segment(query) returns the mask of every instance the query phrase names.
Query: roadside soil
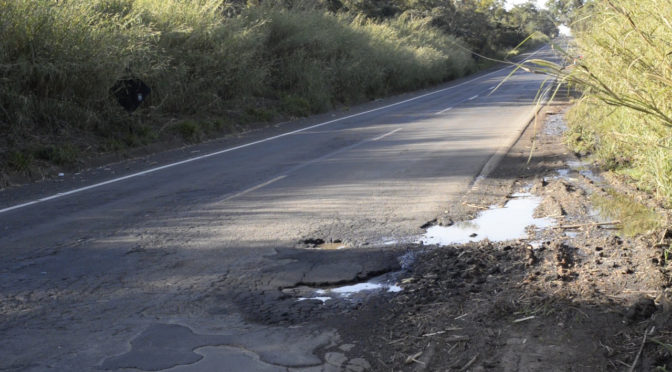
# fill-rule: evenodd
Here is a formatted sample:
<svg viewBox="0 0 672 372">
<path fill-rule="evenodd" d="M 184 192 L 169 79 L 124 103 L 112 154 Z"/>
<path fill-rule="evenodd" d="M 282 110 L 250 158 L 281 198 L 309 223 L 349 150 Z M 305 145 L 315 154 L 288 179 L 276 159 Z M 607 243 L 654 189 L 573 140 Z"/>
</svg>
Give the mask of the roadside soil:
<svg viewBox="0 0 672 372">
<path fill-rule="evenodd" d="M 546 109 L 538 125 L 532 124 L 489 179 L 477 182 L 461 204 L 454 206 L 433 223 L 447 225 L 467 219 L 490 205 L 503 205 L 513 192 L 528 191 L 544 199 L 536 211 L 537 217 L 553 217 L 557 227 L 539 231 L 530 230 L 530 238 L 500 243 L 486 241 L 452 246 L 406 246 L 407 250 L 414 252 L 414 263 L 397 279 L 404 291 L 374 297 L 343 316 L 331 317 L 326 320 L 339 330 L 346 341 L 357 345 L 355 351 L 371 363 L 373 371 L 427 371 L 448 370 L 471 371 L 598 371 L 607 370 L 664 371 L 672 369 L 672 335 L 669 264 L 664 251 L 672 241 L 672 233 L 658 229 L 629 238 L 603 218 L 591 204 L 591 195 L 610 197 L 610 190 L 637 196 L 644 203 L 655 208 L 655 202 L 611 176 L 575 164 L 578 159 L 562 144 L 562 104 Z M 664 210 L 658 210 L 663 220 L 669 217 Z"/>
</svg>

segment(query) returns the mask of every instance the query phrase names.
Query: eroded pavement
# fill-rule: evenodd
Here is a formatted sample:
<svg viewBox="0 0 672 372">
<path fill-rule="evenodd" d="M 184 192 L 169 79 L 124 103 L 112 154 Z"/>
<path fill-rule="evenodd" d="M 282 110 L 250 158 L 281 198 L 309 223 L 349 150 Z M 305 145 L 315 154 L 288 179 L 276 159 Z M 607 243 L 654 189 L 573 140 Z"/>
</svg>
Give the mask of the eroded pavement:
<svg viewBox="0 0 672 372">
<path fill-rule="evenodd" d="M 335 241 L 328 231 L 284 246 L 245 246 L 246 254 L 236 254 L 236 248 L 216 249 L 198 246 L 198 231 L 184 233 L 192 250 L 180 249 L 171 232 L 121 231 L 106 237 L 93 236 L 4 262 L 0 274 L 1 312 L 0 369 L 16 371 L 72 370 L 149 371 L 252 371 L 487 370 L 519 371 L 616 370 L 627 368 L 649 370 L 672 363 L 664 345 L 670 343 L 667 261 L 658 244 L 670 242 L 671 235 L 656 230 L 635 238 L 624 237 L 591 204 L 591 195 L 608 195 L 608 182 L 575 159 L 560 142 L 559 115 L 551 115 L 543 127 L 530 127 L 489 178 L 477 181 L 466 196 L 422 227 L 428 234 L 375 240 L 362 247 L 350 241 Z M 537 228 L 530 227 L 499 243 L 482 216 L 510 207 L 520 200 L 533 200 L 534 215 L 526 216 Z M 464 241 L 441 243 L 432 229 L 457 227 L 464 226 Z M 468 220 L 485 221 L 480 229 Z"/>
<path fill-rule="evenodd" d="M 215 267 L 204 267 L 193 257 L 187 259 L 165 249 L 116 251 L 99 254 L 97 263 L 81 262 L 86 257 L 73 246 L 58 253 L 24 260 L 2 273 L 3 292 L 2 310 L 4 314 L 1 365 L 8 370 L 145 370 L 208 371 L 221 363 L 230 371 L 327 370 L 362 370 L 370 368 L 368 362 L 357 355 L 354 345 L 344 344 L 336 330 L 314 321 L 319 318 L 320 301 L 300 301 L 284 292 L 305 286 L 319 288 L 366 281 L 373 277 L 400 270 L 399 250 L 351 250 L 326 252 L 294 249 L 273 249 L 260 251 L 261 261 L 239 262 L 235 272 L 223 273 Z M 333 301 L 333 311 L 350 311 L 358 305 L 358 300 L 344 298 Z M 95 265 L 97 275 L 90 275 L 91 265 Z"/>
</svg>

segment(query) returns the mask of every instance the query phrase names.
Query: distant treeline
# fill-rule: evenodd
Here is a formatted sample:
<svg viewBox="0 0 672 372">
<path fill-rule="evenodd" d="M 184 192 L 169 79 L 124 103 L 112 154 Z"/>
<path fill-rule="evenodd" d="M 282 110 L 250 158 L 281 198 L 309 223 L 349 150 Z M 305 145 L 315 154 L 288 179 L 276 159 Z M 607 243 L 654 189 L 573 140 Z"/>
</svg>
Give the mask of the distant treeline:
<svg viewBox="0 0 672 372">
<path fill-rule="evenodd" d="M 407 0 L 235 1 L 209 0 L 0 0 L 0 170 L 31 173 L 44 164 L 71 165 L 84 156 L 167 140 L 194 141 L 282 118 L 303 116 L 388 95 L 416 89 L 463 76 L 484 66 L 481 56 L 500 58 L 533 32 L 540 31 L 553 36 L 557 31 L 548 13 L 525 4 L 506 11 L 501 0 L 457 1 Z M 123 110 L 113 92 L 121 82 L 141 80 L 152 92 L 132 115 Z"/>
</svg>

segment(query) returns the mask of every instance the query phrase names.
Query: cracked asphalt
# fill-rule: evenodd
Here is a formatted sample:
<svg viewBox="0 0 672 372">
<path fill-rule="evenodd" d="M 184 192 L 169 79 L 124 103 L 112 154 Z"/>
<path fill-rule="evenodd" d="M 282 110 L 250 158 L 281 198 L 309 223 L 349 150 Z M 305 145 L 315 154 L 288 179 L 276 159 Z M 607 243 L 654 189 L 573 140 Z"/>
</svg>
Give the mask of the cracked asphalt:
<svg viewBox="0 0 672 372">
<path fill-rule="evenodd" d="M 407 253 L 404 243 L 423 233 L 422 225 L 438 217 L 464 194 L 489 160 L 517 138 L 535 110 L 534 99 L 544 76 L 519 71 L 494 93 L 492 89 L 511 71 L 510 67 L 478 74 L 437 88 L 368 104 L 347 112 L 336 112 L 223 140 L 138 159 L 35 184 L 0 191 L 0 370 L 21 371 L 136 371 L 363 371 L 371 368 L 354 344 L 343 343 L 337 330 L 323 321 L 325 314 L 335 315 L 355 311 L 364 297 L 343 298 L 332 301 L 298 301 L 292 290 L 362 282 L 384 274 L 389 281 L 402 266 L 399 257 Z M 349 248 L 338 250 L 305 249 L 304 239 L 344 242 Z M 551 51 L 543 48 L 538 55 L 548 57 Z"/>
</svg>

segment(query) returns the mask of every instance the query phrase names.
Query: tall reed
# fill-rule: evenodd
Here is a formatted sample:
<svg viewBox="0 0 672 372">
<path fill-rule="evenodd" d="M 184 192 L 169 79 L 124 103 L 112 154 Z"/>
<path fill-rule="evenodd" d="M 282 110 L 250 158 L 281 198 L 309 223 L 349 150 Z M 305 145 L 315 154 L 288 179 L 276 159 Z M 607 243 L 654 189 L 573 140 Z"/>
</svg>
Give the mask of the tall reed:
<svg viewBox="0 0 672 372">
<path fill-rule="evenodd" d="M 569 114 L 570 128 L 568 139 L 577 151 L 595 154 L 595 158 L 611 169 L 632 179 L 638 186 L 651 192 L 672 206 L 672 5 L 667 0 L 596 0 L 584 9 L 575 28 L 578 47 L 576 51 L 566 52 L 571 63 L 567 68 L 544 61 L 529 61 L 543 70 L 558 77 L 563 81 L 582 88 L 585 94 Z"/>
</svg>

